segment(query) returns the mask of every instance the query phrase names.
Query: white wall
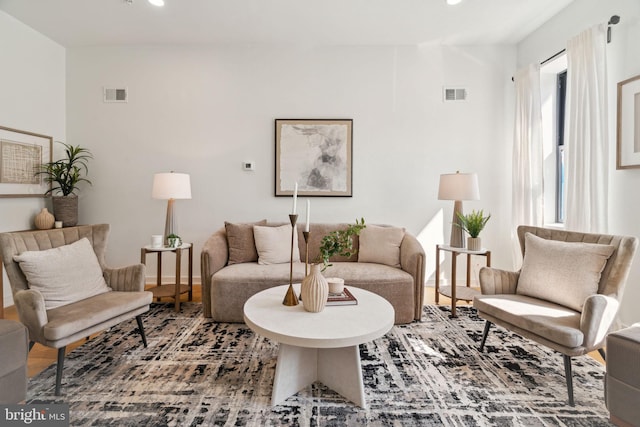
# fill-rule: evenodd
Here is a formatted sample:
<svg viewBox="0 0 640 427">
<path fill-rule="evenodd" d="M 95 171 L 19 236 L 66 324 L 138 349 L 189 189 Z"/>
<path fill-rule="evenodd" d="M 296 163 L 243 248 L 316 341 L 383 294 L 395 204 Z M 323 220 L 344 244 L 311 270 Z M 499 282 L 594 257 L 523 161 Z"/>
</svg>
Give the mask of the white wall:
<svg viewBox="0 0 640 427">
<path fill-rule="evenodd" d="M 6 127 L 52 136 L 56 140 L 65 140 L 65 49 L 0 10 L 0 56 L 3 62 L 0 71 L 0 125 Z M 33 228 L 33 217 L 49 202 L 42 198 L 0 198 L 0 232 Z M 12 305 L 13 301 L 6 274 L 4 273 L 4 306 Z"/>
<path fill-rule="evenodd" d="M 194 242 L 197 255 L 207 237 L 227 220 L 240 221 L 263 219 L 286 221 L 291 199 L 274 197 L 274 118 L 352 118 L 354 122 L 353 198 L 312 198 L 313 221 L 351 221 L 363 215 L 367 222 L 397 224 L 422 237 L 428 255 L 428 274 L 434 271 L 433 247 L 447 238 L 453 202 L 437 201 L 438 174 L 456 171 L 478 171 L 483 200 L 466 204 L 466 209 L 482 208 L 494 215 L 483 237 L 494 250 L 494 265 L 508 264 L 508 236 L 502 226 L 510 216 L 509 178 L 511 123 L 512 86 L 510 79 L 515 61 L 515 47 L 342 47 L 310 48 L 276 47 L 163 47 L 75 48 L 67 51 L 68 142 L 89 147 L 96 156 L 90 167 L 93 187 L 84 189 L 80 202 L 80 221 L 84 223 L 107 222 L 113 226 L 107 260 L 114 266 L 137 262 L 141 246 L 147 244 L 151 234 L 162 233 L 166 202 L 151 199 L 151 183 L 154 172 L 174 170 L 191 174 L 193 199 L 176 201 L 182 239 Z M 130 100 L 125 104 L 102 103 L 102 86 L 127 86 Z M 470 94 L 467 103 L 442 103 L 442 85 L 465 86 Z M 256 161 L 256 172 L 241 171 L 242 161 Z M 150 256 L 148 276 L 155 276 L 154 264 Z M 172 263 L 165 263 L 164 275 L 171 275 Z M 199 256 L 194 271 L 199 274 Z"/>
<path fill-rule="evenodd" d="M 640 185 L 640 169 L 616 171 L 616 88 L 619 81 L 640 74 L 640 57 L 636 41 L 640 39 L 640 3 L 636 0 L 611 0 L 604 2 L 600 0 L 576 0 L 524 40 L 518 46 L 517 58 L 518 68 L 533 62 L 540 62 L 565 47 L 567 40 L 593 25 L 608 21 L 613 14 L 621 16 L 621 22 L 612 28 L 612 40 L 607 49 L 609 89 L 609 138 L 610 142 L 609 159 L 610 170 L 609 181 L 609 229 L 610 233 L 640 236 L 640 200 L 637 196 L 637 190 Z M 620 319 L 624 325 L 640 321 L 640 313 L 636 308 L 640 295 L 640 254 L 637 254 L 627 285 L 620 311 Z"/>
</svg>

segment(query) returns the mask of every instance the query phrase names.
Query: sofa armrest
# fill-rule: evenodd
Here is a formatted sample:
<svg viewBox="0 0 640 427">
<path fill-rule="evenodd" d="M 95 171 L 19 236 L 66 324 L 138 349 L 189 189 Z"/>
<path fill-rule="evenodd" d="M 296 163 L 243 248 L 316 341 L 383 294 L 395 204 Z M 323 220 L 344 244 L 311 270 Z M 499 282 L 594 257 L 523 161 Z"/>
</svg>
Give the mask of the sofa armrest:
<svg viewBox="0 0 640 427">
<path fill-rule="evenodd" d="M 103 274 L 107 285 L 115 291 L 126 291 L 130 292 L 134 291 L 144 291 L 145 283 L 145 264 L 136 264 L 130 266 L 119 268 L 105 268 Z"/>
<path fill-rule="evenodd" d="M 221 228 L 209 237 L 204 244 L 201 254 L 201 272 L 202 294 L 202 300 L 204 311 L 204 317 L 212 317 L 211 306 L 211 281 L 212 275 L 227 265 L 228 259 L 228 246 L 225 229 Z"/>
<path fill-rule="evenodd" d="M 479 281 L 481 289 L 481 293 L 484 295 L 507 294 L 515 294 L 518 280 L 520 272 L 507 271 L 489 267 L 481 267 L 479 274 Z"/>
<path fill-rule="evenodd" d="M 29 340 L 35 342 L 41 342 L 44 340 L 43 333 L 43 328 L 48 322 L 48 316 L 46 311 L 44 298 L 38 290 L 31 289 L 17 291 L 14 296 L 14 300 L 19 316 L 20 321 L 26 326 L 29 331 Z"/>
<path fill-rule="evenodd" d="M 583 346 L 589 351 L 600 348 L 604 345 L 607 334 L 612 326 L 620 304 L 616 298 L 600 294 L 590 296 L 586 299 L 584 304 L 580 322 L 580 328 L 584 335 L 584 341 Z"/>
<path fill-rule="evenodd" d="M 415 299 L 414 316 L 414 320 L 421 320 L 424 298 L 425 268 L 425 253 L 423 247 L 415 237 L 407 232 L 401 243 L 400 250 L 400 260 L 401 268 L 412 276 L 414 281 L 414 293 Z"/>
</svg>

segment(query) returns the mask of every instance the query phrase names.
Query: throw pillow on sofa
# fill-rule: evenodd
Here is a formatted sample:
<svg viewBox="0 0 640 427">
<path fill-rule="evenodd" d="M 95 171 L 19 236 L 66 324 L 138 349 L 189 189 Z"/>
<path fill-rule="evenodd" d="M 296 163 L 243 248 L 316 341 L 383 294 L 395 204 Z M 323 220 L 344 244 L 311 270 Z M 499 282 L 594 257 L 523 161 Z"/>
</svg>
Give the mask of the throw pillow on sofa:
<svg viewBox="0 0 640 427">
<path fill-rule="evenodd" d="M 291 238 L 292 228 L 290 224 L 275 227 L 267 226 L 253 226 L 255 243 L 258 255 L 258 263 L 263 265 L 287 263 L 291 261 Z M 294 228 L 293 259 L 294 262 L 300 262 L 297 233 Z"/>
<path fill-rule="evenodd" d="M 233 223 L 225 222 L 225 227 L 228 246 L 229 257 L 227 265 L 230 265 L 239 263 L 254 262 L 258 261 L 258 255 L 255 244 L 253 226 L 256 225 L 263 226 L 267 224 L 267 219 L 251 223 Z"/>
<path fill-rule="evenodd" d="M 15 256 L 14 261 L 18 262 L 27 280 L 29 288 L 37 290 L 44 296 L 46 310 L 51 309 L 72 303 L 99 294 L 111 291 L 104 279 L 102 270 L 92 246 L 87 238 L 83 238 L 73 243 L 43 251 L 27 251 Z"/>
<path fill-rule="evenodd" d="M 602 271 L 615 248 L 609 245 L 575 242 L 566 242 L 544 239 L 527 232 L 525 236 L 525 250 L 522 268 L 519 276 L 516 293 L 558 303 L 574 310 L 581 312 L 585 301 L 589 296 L 597 294 Z"/>
<path fill-rule="evenodd" d="M 405 234 L 405 229 L 397 227 L 384 227 L 373 225 L 367 225 L 361 232 L 359 236 L 359 245 L 358 262 L 366 262 L 383 264 L 399 268 L 401 267 L 400 258 L 400 246 Z"/>
</svg>

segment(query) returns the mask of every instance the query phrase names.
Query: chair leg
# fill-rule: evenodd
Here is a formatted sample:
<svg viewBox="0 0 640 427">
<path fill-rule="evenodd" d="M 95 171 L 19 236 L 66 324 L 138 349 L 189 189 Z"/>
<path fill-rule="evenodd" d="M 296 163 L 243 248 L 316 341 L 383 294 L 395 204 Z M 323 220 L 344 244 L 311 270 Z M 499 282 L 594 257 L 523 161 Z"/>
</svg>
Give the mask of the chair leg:
<svg viewBox="0 0 640 427">
<path fill-rule="evenodd" d="M 141 337 L 145 348 L 147 347 L 147 342 L 144 330 L 142 319 L 140 315 L 136 316 L 136 319 Z"/>
<path fill-rule="evenodd" d="M 35 344 L 35 342 L 33 341 L 29 341 L 28 351 L 29 353 Z"/>
<path fill-rule="evenodd" d="M 606 354 L 604 348 L 599 348 L 598 351 L 603 360 L 607 361 L 606 360 Z"/>
<path fill-rule="evenodd" d="M 61 386 L 61 381 L 64 363 L 64 360 L 66 347 L 62 347 L 58 349 L 57 362 L 56 380 L 55 393 L 56 396 L 60 396 Z"/>
<path fill-rule="evenodd" d="M 480 353 L 481 352 L 483 351 L 486 340 L 491 324 L 491 322 L 487 320 L 485 324 L 484 330 L 481 343 L 479 349 Z"/>
<path fill-rule="evenodd" d="M 570 406 L 574 406 L 573 386 L 572 379 L 571 356 L 563 355 L 564 360 L 565 374 L 568 393 L 569 401 Z"/>
</svg>

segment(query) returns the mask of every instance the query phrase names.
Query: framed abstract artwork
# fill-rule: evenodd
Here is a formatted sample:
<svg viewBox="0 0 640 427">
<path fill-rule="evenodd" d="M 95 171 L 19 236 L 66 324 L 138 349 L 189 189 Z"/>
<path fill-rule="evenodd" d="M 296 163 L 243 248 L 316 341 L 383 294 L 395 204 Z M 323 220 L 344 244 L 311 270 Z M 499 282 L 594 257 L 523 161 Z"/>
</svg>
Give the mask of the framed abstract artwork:
<svg viewBox="0 0 640 427">
<path fill-rule="evenodd" d="M 640 75 L 639 75 L 618 83 L 617 88 L 617 162 L 616 169 L 640 168 Z"/>
<path fill-rule="evenodd" d="M 44 193 L 52 187 L 36 174 L 40 169 L 42 164 L 52 161 L 52 147 L 53 141 L 52 137 L 0 126 L 0 197 L 45 197 Z"/>
<path fill-rule="evenodd" d="M 353 119 L 275 119 L 275 196 L 291 196 L 297 182 L 299 196 L 319 196 L 352 197 L 352 142 Z"/>
</svg>

